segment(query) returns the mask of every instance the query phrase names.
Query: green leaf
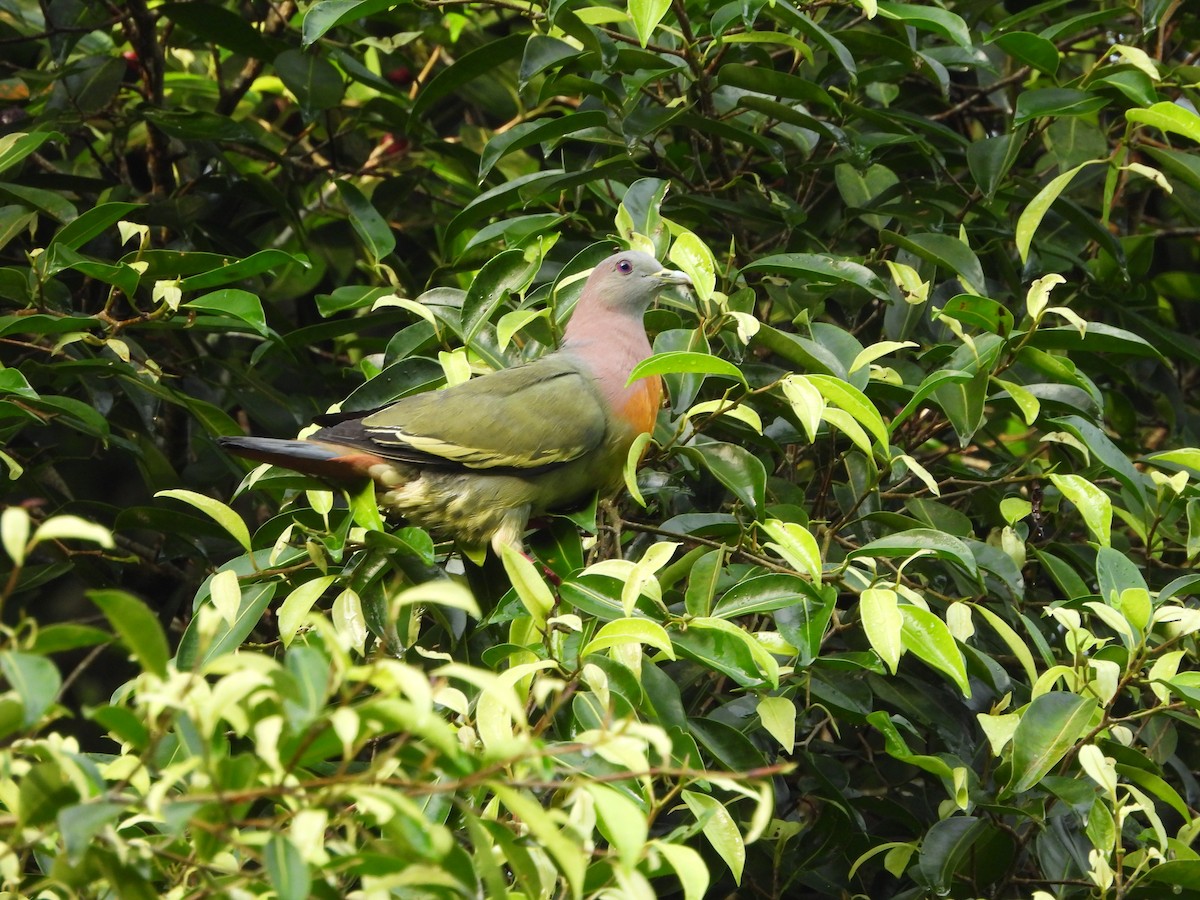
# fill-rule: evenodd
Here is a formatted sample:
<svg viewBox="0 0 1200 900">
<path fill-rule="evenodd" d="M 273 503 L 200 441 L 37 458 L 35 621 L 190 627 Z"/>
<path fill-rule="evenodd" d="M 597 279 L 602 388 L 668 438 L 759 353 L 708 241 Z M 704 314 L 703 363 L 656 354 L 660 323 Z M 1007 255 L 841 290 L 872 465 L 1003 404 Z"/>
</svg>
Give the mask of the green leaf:
<svg viewBox="0 0 1200 900">
<path fill-rule="evenodd" d="M 201 310 L 211 313 L 219 319 L 231 319 L 245 324 L 261 336 L 266 337 L 270 335 L 261 301 L 257 295 L 244 290 L 233 288 L 227 288 L 212 292 L 186 302 L 182 307 L 192 312 Z"/>
<path fill-rule="evenodd" d="M 993 42 L 1012 58 L 1052 76 L 1057 72 L 1062 57 L 1053 42 L 1041 36 L 1029 32 L 1011 31 L 996 37 Z"/>
<path fill-rule="evenodd" d="M 1041 408 L 1040 402 L 1032 392 L 1023 386 L 1012 382 L 993 377 L 991 381 L 1003 390 L 1007 392 L 1020 411 L 1023 419 L 1027 425 L 1033 425 L 1037 419 Z"/>
<path fill-rule="evenodd" d="M 797 576 L 781 573 L 771 573 L 751 577 L 738 582 L 725 592 L 712 610 L 711 615 L 718 618 L 731 619 L 750 614 L 775 611 L 790 606 L 804 599 L 819 603 L 823 600 L 821 593 L 808 581 Z M 695 615 L 708 615 L 698 611 Z"/>
<path fill-rule="evenodd" d="M 1012 627 L 995 613 L 982 604 L 971 604 L 971 608 L 980 614 L 998 634 L 1023 668 L 1029 687 L 1036 682 L 1038 675 L 1033 656 L 1026 644 Z"/>
<path fill-rule="evenodd" d="M 1086 732 L 1098 708 L 1096 701 L 1066 692 L 1055 692 L 1040 695 L 1021 712 L 1021 720 L 1013 734 L 1012 773 L 1010 782 L 1003 792 L 1007 795 L 1019 794 L 1029 790 L 1039 783 L 1063 758 Z"/>
<path fill-rule="evenodd" d="M 811 80 L 763 66 L 752 66 L 736 63 L 726 63 L 718 69 L 718 82 L 722 85 L 767 95 L 821 105 L 829 109 L 837 109 L 837 104 L 825 90 Z"/>
<path fill-rule="evenodd" d="M 797 711 L 794 702 L 784 697 L 770 696 L 759 700 L 756 710 L 765 730 L 778 741 L 785 752 L 790 754 L 794 751 L 796 727 Z"/>
<path fill-rule="evenodd" d="M 568 60 L 581 56 L 581 50 L 574 45 L 558 38 L 540 34 L 532 34 L 526 44 L 519 69 L 518 82 L 522 90 L 530 81 L 552 68 L 562 68 Z M 591 40 L 581 40 L 592 52 L 599 52 L 594 34 L 587 32 Z M 536 127 L 540 124 L 550 124 L 545 121 L 539 123 L 535 121 L 521 123 L 509 131 L 519 129 L 526 125 Z"/>
<path fill-rule="evenodd" d="M 1141 570 L 1126 554 L 1113 548 L 1106 546 L 1098 549 L 1096 555 L 1095 571 L 1097 591 L 1104 603 L 1115 607 L 1119 606 L 1119 599 L 1127 589 L 1136 589 L 1144 593 L 1148 591 L 1148 586 Z"/>
<path fill-rule="evenodd" d="M 284 835 L 276 833 L 271 836 L 267 842 L 264 853 L 264 862 L 269 881 L 279 900 L 306 900 L 310 896 L 311 878 L 308 866 L 303 856 L 291 839 Z"/>
<path fill-rule="evenodd" d="M 542 119 L 521 123 L 508 130 L 495 135 L 489 140 L 480 157 L 478 180 L 482 182 L 495 165 L 507 155 L 537 144 L 551 144 L 559 140 L 570 137 L 586 130 L 604 127 L 608 121 L 608 115 L 599 109 L 567 114 L 556 118 Z"/>
<path fill-rule="evenodd" d="M 268 40 L 242 16 L 232 10 L 213 4 L 197 4 L 190 2 L 166 3 L 156 8 L 158 14 L 209 42 L 237 53 L 265 61 L 270 60 L 275 52 Z"/>
<path fill-rule="evenodd" d="M 42 522 L 35 530 L 29 542 L 30 548 L 47 541 L 56 540 L 83 540 L 96 543 L 105 548 L 114 548 L 112 535 L 108 528 L 73 515 L 55 515 Z"/>
<path fill-rule="evenodd" d="M 540 577 L 531 561 L 521 553 L 507 545 L 503 545 L 501 555 L 503 565 L 513 587 L 532 620 L 534 627 L 541 631 L 545 631 L 547 619 L 555 604 L 554 598 L 544 579 Z"/>
<path fill-rule="evenodd" d="M 129 214 L 141 208 L 142 204 L 126 202 L 107 202 L 99 205 L 85 212 L 68 224 L 64 226 L 52 237 L 47 249 L 55 245 L 61 245 L 73 250 L 77 250 L 84 245 L 121 220 L 127 218 Z"/>
<path fill-rule="evenodd" d="M 858 389 L 842 380 L 825 375 L 809 375 L 808 380 L 817 387 L 826 400 L 844 410 L 868 431 L 877 443 L 882 453 L 886 456 L 888 449 L 889 435 L 879 412 L 866 396 Z"/>
<path fill-rule="evenodd" d="M 204 617 L 200 615 L 193 616 L 182 636 L 176 655 L 176 666 L 183 671 L 202 669 L 215 658 L 235 651 L 259 623 L 276 590 L 276 584 L 269 583 L 247 586 L 241 593 L 241 601 L 231 623 L 219 617 L 216 626 L 208 636 L 201 633 L 201 624 Z"/>
<path fill-rule="evenodd" d="M 932 613 L 917 606 L 903 605 L 900 609 L 904 618 L 902 636 L 904 647 L 933 668 L 947 675 L 958 686 L 964 697 L 970 698 L 971 694 L 963 654 L 945 622 Z"/>
<path fill-rule="evenodd" d="M 955 563 L 976 580 L 979 574 L 975 559 L 968 546 L 957 538 L 934 529 L 918 528 L 895 533 L 872 541 L 847 555 L 852 559 L 860 556 L 894 558 L 911 556 L 919 553 L 926 554 Z"/>
<path fill-rule="evenodd" d="M 975 845 L 991 831 L 985 820 L 971 816 L 954 816 L 934 823 L 925 834 L 921 847 L 918 865 L 925 883 L 938 894 L 948 893 L 953 887 L 955 874 L 967 859 Z"/>
<path fill-rule="evenodd" d="M 62 685 L 61 675 L 53 662 L 43 657 L 17 651 L 1 651 L 0 656 L 0 671 L 21 702 L 23 708 L 22 725 L 27 729 L 35 726 L 54 702 Z"/>
<path fill-rule="evenodd" d="M 688 580 L 685 596 L 685 605 L 689 615 L 703 617 L 712 614 L 713 600 L 716 594 L 718 584 L 723 574 L 722 567 L 726 551 L 718 549 L 709 551 L 698 558 L 692 565 L 688 573 Z"/>
<path fill-rule="evenodd" d="M 958 436 L 960 447 L 966 447 L 983 423 L 987 393 L 988 373 L 980 370 L 970 379 L 949 378 L 939 382 L 934 388 L 932 393 L 946 415 Z"/>
<path fill-rule="evenodd" d="M 753 511 L 761 510 L 765 501 L 766 470 L 761 461 L 748 450 L 735 444 L 720 442 L 705 442 L 686 447 L 687 455 L 696 457 L 704 467 L 723 484 L 743 503 Z"/>
<path fill-rule="evenodd" d="M 40 626 L 29 652 L 39 655 L 46 656 L 61 652 L 86 648 L 109 642 L 111 638 L 111 634 L 101 629 L 86 625 L 63 623 Z"/>
<path fill-rule="evenodd" d="M 740 884 L 746 858 L 745 846 L 741 833 L 729 812 L 721 802 L 713 796 L 692 791 L 684 790 L 680 796 L 701 825 L 705 837 L 725 862 L 734 878 L 735 883 Z"/>
<path fill-rule="evenodd" d="M 341 74 L 335 66 L 316 52 L 296 49 L 289 49 L 277 55 L 274 60 L 275 70 L 286 87 L 294 94 L 301 106 L 309 113 L 331 109 L 341 102 L 345 89 Z"/>
<path fill-rule="evenodd" d="M 703 900 L 708 894 L 710 879 L 708 867 L 699 853 L 685 845 L 656 840 L 651 844 L 662 856 L 675 872 L 684 890 L 684 900 Z"/>
<path fill-rule="evenodd" d="M 500 304 L 511 294 L 522 294 L 528 288 L 537 272 L 541 260 L 537 258 L 529 259 L 523 250 L 513 249 L 501 253 L 489 260 L 480 270 L 470 285 L 462 305 L 462 326 L 464 343 L 471 344 Z"/>
<path fill-rule="evenodd" d="M 243 259 L 230 259 L 226 257 L 211 257 L 211 263 L 204 270 L 180 279 L 179 286 L 181 290 L 202 290 L 241 280 L 284 266 L 299 264 L 303 266 L 309 265 L 307 258 L 291 253 L 285 253 L 281 250 L 261 250 Z M 137 254 L 131 254 L 120 262 L 136 262 Z"/>
<path fill-rule="evenodd" d="M 68 861 L 73 865 L 77 865 L 82 861 L 88 850 L 92 848 L 97 837 L 102 830 L 117 821 L 125 809 L 124 804 L 114 802 L 94 801 L 76 804 L 64 807 L 57 812 L 56 819 L 62 838 Z"/>
<path fill-rule="evenodd" d="M 1139 884 L 1145 881 L 1168 885 L 1191 892 L 1200 891 L 1200 860 L 1188 859 L 1167 860 L 1148 867 L 1134 884 Z"/>
<path fill-rule="evenodd" d="M 281 604 L 277 613 L 280 638 L 285 647 L 290 644 L 303 620 L 320 597 L 336 579 L 336 575 L 323 575 L 306 582 L 291 591 Z"/>
<path fill-rule="evenodd" d="M 827 585 L 815 592 L 816 598 L 803 597 L 774 613 L 775 624 L 781 634 L 798 652 L 798 665 L 807 666 L 820 656 L 822 642 L 832 619 L 837 592 L 833 585 Z"/>
<path fill-rule="evenodd" d="M 169 652 L 166 637 L 159 618 L 146 604 L 136 597 L 121 590 L 89 590 L 88 597 L 102 612 L 112 628 L 143 669 L 162 678 L 166 677 Z"/>
<path fill-rule="evenodd" d="M 705 353 L 689 351 L 669 351 L 651 356 L 635 365 L 626 383 L 631 384 L 642 378 L 654 375 L 673 374 L 711 374 L 734 379 L 746 385 L 745 376 L 737 366 L 719 357 Z"/>
<path fill-rule="evenodd" d="M 861 264 L 845 260 L 839 260 L 813 254 L 795 253 L 786 253 L 763 257 L 744 266 L 742 272 L 753 271 L 784 275 L 796 279 L 803 279 L 808 290 L 827 290 L 847 284 L 858 287 L 877 299 L 890 302 L 890 295 L 887 287 L 877 275 Z"/>
<path fill-rule="evenodd" d="M 966 294 L 960 294 L 947 301 L 940 311 L 940 315 L 952 317 L 968 327 L 1007 337 L 1012 330 L 1014 323 L 1014 318 L 1011 312 L 1001 304 L 989 298 Z"/>
<path fill-rule="evenodd" d="M 1080 116 L 1090 115 L 1109 104 L 1107 97 L 1076 89 L 1056 87 L 1021 91 L 1017 96 L 1013 125 L 1020 125 L 1033 119 L 1045 117 Z"/>
<path fill-rule="evenodd" d="M 877 5 L 879 15 L 885 18 L 897 20 L 915 28 L 935 33 L 947 38 L 963 48 L 970 48 L 973 43 L 970 31 L 964 20 L 956 14 L 938 7 L 905 3 L 886 2 L 888 0 L 878 0 Z"/>
<path fill-rule="evenodd" d="M 843 163 L 836 166 L 834 170 L 835 182 L 846 206 L 856 210 L 868 209 L 874 199 L 896 185 L 899 180 L 893 171 L 882 165 L 874 164 L 863 172 L 848 164 Z M 862 220 L 876 229 L 885 228 L 892 216 L 866 213 L 860 213 Z"/>
<path fill-rule="evenodd" d="M 499 68 L 505 63 L 521 54 L 528 38 L 525 33 L 515 32 L 487 43 L 462 55 L 453 64 L 438 72 L 422 86 L 412 107 L 410 114 L 414 120 L 423 117 L 438 101 L 456 92 L 466 84 Z"/>
<path fill-rule="evenodd" d="M 1164 101 L 1156 103 L 1147 109 L 1129 109 L 1124 113 L 1128 121 L 1155 127 L 1164 132 L 1180 134 L 1200 144 L 1200 116 L 1178 104 Z"/>
<path fill-rule="evenodd" d="M 1020 214 L 1016 227 L 1015 236 L 1017 248 L 1023 263 L 1028 261 L 1030 247 L 1035 233 L 1046 213 L 1064 190 L 1081 170 L 1100 161 L 1089 161 L 1081 164 L 1057 176 L 1041 189 Z"/>
<path fill-rule="evenodd" d="M 157 492 L 154 496 L 175 499 L 187 503 L 210 517 L 240 544 L 248 553 L 251 549 L 250 535 L 246 525 L 239 515 L 228 506 L 210 497 L 186 489 L 171 489 Z"/>
<path fill-rule="evenodd" d="M 1076 506 L 1089 530 L 1102 547 L 1110 547 L 1113 509 L 1111 501 L 1107 495 L 1086 478 L 1078 475 L 1060 475 L 1051 473 L 1049 478 L 1062 494 Z"/>
<path fill-rule="evenodd" d="M 648 838 L 649 828 L 646 811 L 620 791 L 599 783 L 585 783 L 585 787 L 595 803 L 599 828 L 617 852 L 622 865 L 626 870 L 633 870 L 641 857 Z"/>
<path fill-rule="evenodd" d="M 396 0 L 317 0 L 305 11 L 302 28 L 303 43 L 306 47 L 317 41 L 331 29 L 347 22 L 366 18 L 397 5 Z"/>
<path fill-rule="evenodd" d="M 1087 447 L 1090 452 L 1122 485 L 1144 510 L 1149 504 L 1143 477 L 1130 460 L 1099 427 L 1081 417 L 1073 415 L 1051 420 L 1050 424 L 1063 429 L 1077 438 Z"/>
<path fill-rule="evenodd" d="M 57 132 L 49 131 L 39 131 L 31 133 L 15 132 L 0 136 L 0 173 L 14 166 L 29 155 L 37 150 L 48 141 L 64 141 L 63 135 Z"/>
<path fill-rule="evenodd" d="M 904 617 L 900 610 L 897 593 L 893 590 L 878 588 L 869 588 L 860 594 L 859 615 L 869 642 L 891 672 L 895 673 L 905 648 L 902 636 Z"/>
<path fill-rule="evenodd" d="M 730 622 L 714 618 L 694 618 L 689 622 L 686 630 L 674 635 L 672 643 L 676 653 L 704 667 L 725 674 L 743 687 L 753 688 L 762 686 L 764 682 L 774 688 L 778 687 L 779 672 L 777 663 L 755 638 Z"/>
<path fill-rule="evenodd" d="M 664 628 L 656 622 L 652 622 L 648 619 L 626 618 L 606 622 L 595 635 L 579 653 L 582 658 L 590 653 L 599 653 L 612 647 L 618 647 L 628 644 L 645 644 L 663 652 L 668 659 L 675 659 L 675 652 L 671 647 L 671 640 Z"/>
<path fill-rule="evenodd" d="M 671 6 L 671 0 L 629 0 L 628 7 L 640 45 L 645 48 L 649 42 L 651 36 Z"/>
<path fill-rule="evenodd" d="M 976 377 L 973 373 L 964 371 L 943 369 L 931 373 L 925 377 L 901 410 L 893 419 L 889 427 L 891 435 L 895 433 L 898 427 L 916 411 L 922 403 L 941 388 L 954 384 L 960 385 Z"/>
<path fill-rule="evenodd" d="M 575 840 L 559 829 L 541 803 L 517 788 L 501 783 L 489 782 L 488 786 L 503 805 L 519 819 L 532 836 L 549 854 L 566 880 L 572 898 L 580 900 L 587 866 L 584 858 L 579 852 Z"/>
<path fill-rule="evenodd" d="M 339 180 L 334 182 L 339 196 L 345 205 L 350 215 L 350 223 L 366 249 L 373 263 L 377 264 L 395 249 L 396 240 L 389 224 L 355 185 L 346 180 Z"/>
<path fill-rule="evenodd" d="M 932 263 L 956 273 L 967 288 L 980 295 L 985 290 L 986 282 L 981 263 L 968 245 L 954 236 L 930 232 L 903 235 L 885 229 L 880 234 L 880 239 L 901 247 Z"/>
<path fill-rule="evenodd" d="M 966 155 L 969 169 L 976 183 L 989 199 L 992 198 L 1015 162 L 1023 143 L 1026 129 L 1018 128 L 1009 133 L 974 141 L 966 150 Z"/>
</svg>

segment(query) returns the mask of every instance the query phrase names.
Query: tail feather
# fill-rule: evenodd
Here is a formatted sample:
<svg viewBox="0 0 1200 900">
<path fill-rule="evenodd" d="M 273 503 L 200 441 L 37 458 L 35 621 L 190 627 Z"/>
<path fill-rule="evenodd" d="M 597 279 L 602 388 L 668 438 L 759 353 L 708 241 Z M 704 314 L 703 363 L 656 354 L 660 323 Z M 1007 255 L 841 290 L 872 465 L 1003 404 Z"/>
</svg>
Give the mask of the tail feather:
<svg viewBox="0 0 1200 900">
<path fill-rule="evenodd" d="M 219 445 L 232 454 L 256 461 L 268 463 L 302 473 L 339 481 L 370 477 L 370 467 L 387 462 L 383 458 L 357 449 L 312 441 L 238 436 L 222 436 L 217 439 Z"/>
</svg>

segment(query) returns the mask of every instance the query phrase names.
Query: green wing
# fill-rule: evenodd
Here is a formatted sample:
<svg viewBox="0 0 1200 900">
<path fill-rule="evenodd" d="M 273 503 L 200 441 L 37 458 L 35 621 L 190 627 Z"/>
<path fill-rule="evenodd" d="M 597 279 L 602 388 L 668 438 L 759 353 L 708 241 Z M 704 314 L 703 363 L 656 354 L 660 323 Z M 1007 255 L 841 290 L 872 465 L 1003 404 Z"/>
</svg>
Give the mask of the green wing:
<svg viewBox="0 0 1200 900">
<path fill-rule="evenodd" d="M 353 423 L 360 428 L 358 445 L 365 437 L 380 455 L 480 469 L 506 468 L 533 469 L 564 463 L 578 458 L 600 446 L 607 430 L 607 418 L 600 398 L 589 379 L 572 360 L 556 353 L 525 365 L 495 372 L 447 389 L 408 397 Z"/>
</svg>

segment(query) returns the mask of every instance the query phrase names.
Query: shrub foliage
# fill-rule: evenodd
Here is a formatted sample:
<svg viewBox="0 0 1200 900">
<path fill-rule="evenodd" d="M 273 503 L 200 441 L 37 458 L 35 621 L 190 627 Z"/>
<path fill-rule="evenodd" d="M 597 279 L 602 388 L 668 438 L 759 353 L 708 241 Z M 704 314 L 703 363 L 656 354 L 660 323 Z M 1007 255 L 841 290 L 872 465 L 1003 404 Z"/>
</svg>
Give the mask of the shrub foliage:
<svg viewBox="0 0 1200 900">
<path fill-rule="evenodd" d="M 1155 897 L 1200 891 L 1199 669 L 1200 439 L 1197 428 L 1200 194 L 1199 11 L 1180 1 L 611 0 L 87 2 L 0 0 L 0 465 L 6 477 L 0 533 L 0 879 L 26 896 L 533 897 Z M 214 437 L 243 431 L 289 437 L 334 403 L 359 410 L 538 355 L 555 344 L 586 270 L 617 243 L 646 248 L 693 276 L 695 296 L 670 298 L 646 318 L 670 396 L 625 498 L 543 522 L 528 541 L 535 558 L 469 565 L 420 530 L 380 520 L 369 493 L 245 466 L 219 452 Z"/>
</svg>

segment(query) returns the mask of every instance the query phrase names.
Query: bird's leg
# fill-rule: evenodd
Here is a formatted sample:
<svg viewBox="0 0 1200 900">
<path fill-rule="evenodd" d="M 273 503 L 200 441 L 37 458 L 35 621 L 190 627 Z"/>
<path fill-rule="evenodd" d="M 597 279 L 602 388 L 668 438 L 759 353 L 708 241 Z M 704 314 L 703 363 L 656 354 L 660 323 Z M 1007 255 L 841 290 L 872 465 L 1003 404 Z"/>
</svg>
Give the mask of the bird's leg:
<svg viewBox="0 0 1200 900">
<path fill-rule="evenodd" d="M 607 543 L 612 546 L 605 552 L 606 548 L 601 547 L 602 558 L 622 559 L 621 535 L 623 522 L 615 503 L 609 499 L 603 499 L 598 502 L 597 513 L 597 535 L 603 537 L 599 544 Z"/>
<path fill-rule="evenodd" d="M 554 589 L 556 596 L 558 589 L 562 583 L 562 578 L 549 566 L 534 558 L 530 553 L 522 551 L 529 561 L 539 565 L 542 571 L 543 576 L 546 580 Z"/>
</svg>

